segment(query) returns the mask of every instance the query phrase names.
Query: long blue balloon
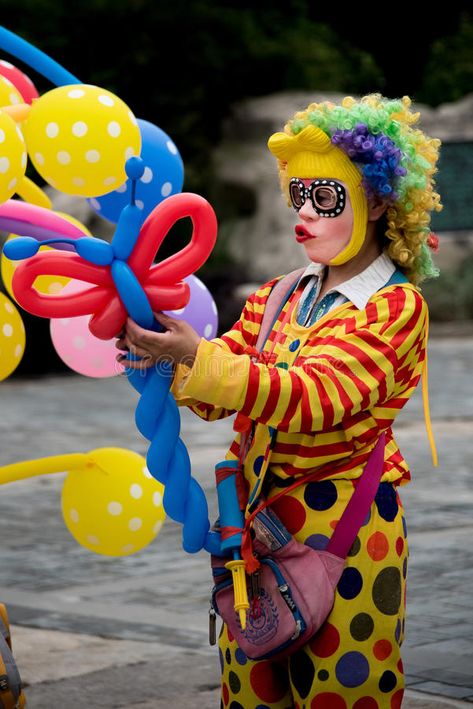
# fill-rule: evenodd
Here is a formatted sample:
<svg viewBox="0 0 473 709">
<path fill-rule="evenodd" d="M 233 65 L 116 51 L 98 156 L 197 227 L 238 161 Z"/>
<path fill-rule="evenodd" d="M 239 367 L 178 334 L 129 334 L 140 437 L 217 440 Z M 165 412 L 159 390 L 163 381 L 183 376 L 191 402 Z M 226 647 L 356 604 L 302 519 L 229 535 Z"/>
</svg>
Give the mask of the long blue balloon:
<svg viewBox="0 0 473 709">
<path fill-rule="evenodd" d="M 165 486 L 163 502 L 165 511 L 172 519 L 183 524 L 183 535 L 182 544 L 185 551 L 193 553 L 211 545 L 212 539 L 209 530 L 208 507 L 204 492 L 199 484 L 191 475 L 191 467 L 188 452 L 180 437 L 180 418 L 176 403 L 169 390 L 173 378 L 171 365 L 162 364 L 156 369 L 148 369 L 145 374 L 139 370 L 128 370 L 130 382 L 141 395 L 136 411 L 135 420 L 137 427 L 145 438 L 151 441 L 147 455 L 147 465 L 151 474 Z"/>
<path fill-rule="evenodd" d="M 57 86 L 82 83 L 79 79 L 65 69 L 58 63 L 52 59 L 46 54 L 32 45 L 28 42 L 4 27 L 0 25 L 0 46 L 2 49 L 26 64 Z"/>
</svg>

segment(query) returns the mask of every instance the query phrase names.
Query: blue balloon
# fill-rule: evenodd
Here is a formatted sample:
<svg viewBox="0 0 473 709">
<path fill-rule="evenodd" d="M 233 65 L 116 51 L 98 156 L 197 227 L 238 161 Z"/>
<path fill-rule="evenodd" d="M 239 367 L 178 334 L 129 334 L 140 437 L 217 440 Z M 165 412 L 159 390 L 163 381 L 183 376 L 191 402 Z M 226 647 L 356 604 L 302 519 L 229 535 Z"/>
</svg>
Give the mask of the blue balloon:
<svg viewBox="0 0 473 709">
<path fill-rule="evenodd" d="M 92 237 L 82 237 L 73 242 L 77 252 L 82 258 L 96 265 L 110 265 L 113 261 L 114 257 L 114 253 L 111 246 L 108 242 Z"/>
<path fill-rule="evenodd" d="M 73 75 L 46 54 L 3 26 L 0 26 L 0 47 L 15 57 L 23 62 L 58 86 L 81 83 L 78 78 Z"/>
<path fill-rule="evenodd" d="M 131 254 L 136 243 L 143 220 L 143 216 L 142 212 L 136 204 L 128 204 L 122 211 L 112 241 L 112 247 L 116 258 L 123 260 L 127 260 Z"/>
<path fill-rule="evenodd" d="M 37 253 L 41 244 L 36 239 L 26 236 L 24 237 L 19 237 L 5 243 L 3 248 L 3 252 L 6 257 L 11 260 L 19 260 L 31 257 Z"/>
<path fill-rule="evenodd" d="M 163 503 L 167 516 L 183 524 L 183 549 L 189 553 L 195 553 L 203 548 L 217 552 L 220 548 L 220 536 L 210 532 L 207 503 L 203 489 L 191 475 L 190 459 L 184 444 L 179 437 L 180 429 L 180 418 L 176 403 L 169 391 L 173 375 L 172 366 L 163 363 L 158 366 L 141 372 L 137 370 L 127 370 L 130 382 L 141 395 L 135 414 L 136 425 L 144 437 L 151 441 L 147 455 L 147 466 L 151 474 L 165 486 Z"/>
<path fill-rule="evenodd" d="M 143 174 L 136 184 L 136 205 L 142 209 L 143 220 L 150 214 L 154 207 L 170 195 L 180 193 L 182 189 L 184 177 L 183 162 L 176 146 L 169 136 L 157 126 L 139 118 L 137 122 L 140 129 L 142 140 L 141 158 L 144 162 L 145 168 Z M 128 179 L 121 187 L 103 196 L 88 199 L 88 203 L 97 214 L 114 223 L 118 222 L 121 212 L 130 202 L 132 180 Z"/>
</svg>

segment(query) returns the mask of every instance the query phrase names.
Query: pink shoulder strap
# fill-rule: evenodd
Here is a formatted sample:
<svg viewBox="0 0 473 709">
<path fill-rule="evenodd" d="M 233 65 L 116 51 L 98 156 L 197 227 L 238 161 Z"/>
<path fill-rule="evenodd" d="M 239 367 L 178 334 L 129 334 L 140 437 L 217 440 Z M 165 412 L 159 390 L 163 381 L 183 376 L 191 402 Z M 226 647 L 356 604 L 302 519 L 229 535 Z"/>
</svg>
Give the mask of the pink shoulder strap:
<svg viewBox="0 0 473 709">
<path fill-rule="evenodd" d="M 326 550 L 342 558 L 347 556 L 361 526 L 362 526 L 377 492 L 384 469 L 384 457 L 386 441 L 385 432 L 382 432 L 375 446 L 371 452 L 362 474 L 356 482 L 355 490 L 335 528 Z"/>
<path fill-rule="evenodd" d="M 346 557 L 375 497 L 383 472 L 384 465 L 385 435 L 383 431 L 372 451 L 362 474 L 357 482 L 355 491 L 341 517 L 326 550 L 342 558 Z M 268 297 L 255 349 L 261 351 L 277 316 L 287 299 L 291 290 L 296 285 L 306 268 L 301 268 L 291 272 L 283 277 L 276 283 Z M 310 476 L 298 480 L 271 500 L 267 500 L 255 510 L 245 522 L 245 529 L 256 513 L 268 505 L 272 504 L 276 499 L 302 484 L 306 483 L 310 480 Z"/>
<path fill-rule="evenodd" d="M 299 268 L 282 277 L 275 285 L 268 297 L 264 311 L 259 333 L 256 344 L 256 350 L 261 351 L 267 339 L 276 318 L 287 299 L 288 294 L 291 289 L 298 281 L 304 272 L 306 268 Z"/>
</svg>

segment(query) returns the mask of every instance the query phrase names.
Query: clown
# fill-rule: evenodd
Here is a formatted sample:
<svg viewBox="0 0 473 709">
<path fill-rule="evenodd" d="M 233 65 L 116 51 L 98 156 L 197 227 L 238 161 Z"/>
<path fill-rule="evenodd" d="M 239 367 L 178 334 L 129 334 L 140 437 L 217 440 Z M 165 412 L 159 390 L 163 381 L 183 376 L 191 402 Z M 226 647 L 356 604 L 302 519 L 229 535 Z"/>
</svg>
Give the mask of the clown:
<svg viewBox="0 0 473 709">
<path fill-rule="evenodd" d="M 403 639 L 407 560 L 407 542 L 404 515 L 397 488 L 410 480 L 410 472 L 393 435 L 392 424 L 418 384 L 426 361 L 428 311 L 417 285 L 425 278 L 438 275 L 431 257 L 430 211 L 441 208 L 433 181 L 440 143 L 413 127 L 420 117 L 410 110 L 410 99 L 390 100 L 374 94 L 357 101 L 348 97 L 339 104 L 315 103 L 293 117 L 282 131 L 271 136 L 267 146 L 277 159 L 282 191 L 295 214 L 294 242 L 301 245 L 310 264 L 286 277 L 294 283 L 260 354 L 255 347 L 266 303 L 279 277 L 263 285 L 246 302 L 239 320 L 230 331 L 211 341 L 198 337 L 189 325 L 160 315 L 166 333 L 147 332 L 131 321 L 116 346 L 143 357 L 138 363 L 120 355 L 125 366 L 146 368 L 165 356 L 176 361 L 173 389 L 177 401 L 208 421 L 236 413 L 236 435 L 226 458 L 240 461 L 249 492 L 245 513 L 248 518 L 260 496 L 270 499 L 293 482 L 311 474 L 311 481 L 278 498 L 272 508 L 296 539 L 318 549 L 324 549 L 382 432 L 386 438 L 383 472 L 376 498 L 352 548 L 336 593 L 334 606 L 324 625 L 307 645 L 283 662 L 250 661 L 240 650 L 224 624 L 220 638 L 222 669 L 222 706 L 260 707 L 401 707 L 404 685 L 400 648 Z M 246 441 L 244 458 L 239 448 L 242 435 Z"/>
</svg>

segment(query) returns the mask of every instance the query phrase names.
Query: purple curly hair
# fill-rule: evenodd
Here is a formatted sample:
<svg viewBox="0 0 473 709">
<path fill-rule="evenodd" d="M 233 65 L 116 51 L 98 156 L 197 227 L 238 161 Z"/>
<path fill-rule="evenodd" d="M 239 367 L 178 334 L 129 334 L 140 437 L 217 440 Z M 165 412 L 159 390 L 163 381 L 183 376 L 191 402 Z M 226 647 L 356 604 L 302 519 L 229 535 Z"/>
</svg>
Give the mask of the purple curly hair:
<svg viewBox="0 0 473 709">
<path fill-rule="evenodd" d="M 402 158 L 402 152 L 387 135 L 381 133 L 373 134 L 366 124 L 358 123 L 353 129 L 337 129 L 331 137 L 332 142 L 345 152 L 351 160 L 357 164 L 363 175 L 363 185 L 368 197 L 378 196 L 390 202 L 394 202 L 399 198 L 395 189 L 398 178 L 406 175 L 406 169 L 399 164 Z"/>
</svg>

